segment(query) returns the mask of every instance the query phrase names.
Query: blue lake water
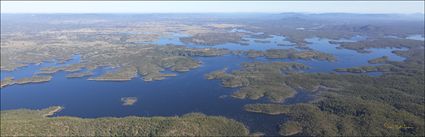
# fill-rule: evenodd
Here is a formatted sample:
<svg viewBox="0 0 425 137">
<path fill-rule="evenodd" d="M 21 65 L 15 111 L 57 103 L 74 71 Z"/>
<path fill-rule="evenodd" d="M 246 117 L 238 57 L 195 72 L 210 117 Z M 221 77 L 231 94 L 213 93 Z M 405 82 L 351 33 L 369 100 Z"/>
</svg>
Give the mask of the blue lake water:
<svg viewBox="0 0 425 137">
<path fill-rule="evenodd" d="M 212 46 L 200 45 L 188 43 L 184 43 L 180 41 L 180 38 L 184 37 L 188 37 L 191 35 L 187 35 L 179 33 L 171 33 L 171 35 L 161 37 L 157 40 L 152 42 L 147 42 L 151 44 L 164 45 L 170 44 L 177 45 L 184 45 L 191 48 L 205 48 L 209 47 L 218 48 L 225 48 L 231 50 L 259 50 L 263 51 L 269 49 L 287 49 L 292 47 L 290 46 L 294 44 L 293 42 L 287 41 L 285 37 L 281 36 L 271 35 L 271 37 L 267 38 L 257 38 L 251 37 L 258 34 L 251 35 L 247 35 L 247 36 L 242 38 L 246 44 L 247 45 L 236 43 L 226 43 Z M 239 30 L 240 31 L 246 32 L 247 31 Z"/>
<path fill-rule="evenodd" d="M 293 47 L 289 45 L 293 44 L 292 43 L 286 40 L 286 38 L 282 36 L 277 36 L 273 35 L 269 38 L 260 39 L 256 38 L 248 37 L 242 38 L 247 41 L 243 42 L 248 44 L 244 45 L 236 43 L 228 43 L 211 46 L 198 45 L 194 44 L 189 44 L 191 43 L 186 44 L 187 47 L 194 48 L 204 48 L 208 47 L 219 48 L 223 48 L 231 50 L 241 50 L 245 51 L 250 50 L 255 50 L 264 51 L 268 49 L 288 49 Z M 284 44 L 289 46 L 282 46 L 278 44 Z M 265 41 L 264 42 L 260 42 L 255 40 Z"/>
<path fill-rule="evenodd" d="M 65 106 L 64 110 L 56 114 L 56 116 L 76 116 L 88 118 L 111 116 L 115 117 L 134 116 L 171 116 L 180 115 L 192 112 L 200 112 L 210 115 L 219 115 L 228 117 L 243 122 L 254 131 L 259 131 L 271 134 L 276 134 L 277 125 L 285 119 L 283 116 L 271 116 L 247 112 L 243 110 L 243 104 L 253 103 L 258 101 L 234 99 L 230 97 L 224 97 L 237 89 L 226 88 L 222 87 L 219 80 L 205 80 L 204 74 L 226 67 L 231 70 L 239 68 L 239 63 L 253 61 L 255 60 L 237 56 L 221 56 L 223 57 L 201 58 L 196 58 L 203 62 L 201 67 L 185 73 L 180 73 L 175 77 L 169 77 L 165 80 L 160 81 L 146 82 L 138 78 L 125 82 L 109 82 L 89 81 L 84 78 L 77 78 L 69 79 L 65 77 L 66 72 L 54 73 L 54 77 L 51 81 L 44 83 L 20 85 L 14 85 L 1 89 L 1 110 L 24 108 L 40 109 L 55 105 Z M 133 106 L 122 106 L 121 97 L 137 97 L 138 101 Z"/>
<path fill-rule="evenodd" d="M 366 50 L 371 51 L 371 53 L 360 53 L 353 50 L 343 49 L 338 48 L 337 49 L 338 45 L 329 43 L 329 39 L 312 38 L 305 40 L 312 43 L 307 46 L 314 50 L 322 52 L 331 54 L 336 57 L 337 61 L 333 62 L 323 61 L 298 61 L 311 67 L 310 72 L 330 72 L 337 68 L 346 68 L 359 66 L 363 66 L 380 65 L 378 64 L 368 64 L 368 60 L 384 56 L 388 56 L 389 60 L 396 61 L 403 61 L 405 58 L 392 53 L 392 51 L 397 50 L 407 50 L 405 49 L 383 48 L 376 49 L 378 48 L 371 48 Z"/>
<path fill-rule="evenodd" d="M 63 66 L 78 63 L 80 59 L 80 56 L 78 55 L 73 55 L 71 59 L 62 63 L 58 63 L 58 61 L 54 60 L 46 61 L 42 63 L 38 64 L 31 64 L 27 66 L 17 68 L 16 70 L 12 71 L 2 71 L 1 74 L 1 79 L 3 79 L 6 77 L 12 77 L 16 79 L 24 78 L 33 76 L 35 73 L 40 71 L 40 68 L 56 66 Z"/>
<path fill-rule="evenodd" d="M 369 49 L 373 52 L 366 54 L 344 49 L 337 49 L 338 45 L 330 44 L 328 39 L 313 38 L 306 40 L 312 43 L 307 46 L 315 50 L 331 54 L 338 58 L 336 62 L 312 60 L 268 59 L 263 57 L 255 58 L 233 55 L 228 55 L 216 57 L 194 57 L 202 62 L 202 66 L 188 72 L 180 73 L 175 77 L 168 77 L 164 80 L 159 81 L 145 82 L 139 77 L 123 82 L 87 81 L 87 77 L 69 79 L 65 77 L 67 73 L 63 71 L 53 74 L 53 78 L 50 82 L 9 86 L 1 89 L 1 110 L 23 108 L 40 109 L 55 105 L 65 106 L 64 110 L 56 114 L 56 116 L 74 116 L 90 118 L 110 116 L 114 117 L 135 116 L 171 116 L 180 115 L 192 112 L 200 112 L 209 115 L 218 115 L 228 117 L 244 123 L 249 127 L 251 132 L 263 132 L 269 135 L 277 135 L 278 125 L 286 120 L 285 116 L 273 116 L 243 111 L 243 105 L 253 103 L 269 102 L 265 99 L 255 100 L 243 99 L 235 99 L 228 96 L 238 89 L 234 88 L 223 88 L 219 80 L 207 80 L 203 76 L 210 72 L 226 68 L 230 71 L 240 69 L 240 63 L 259 61 L 267 62 L 280 61 L 304 63 L 312 68 L 305 72 L 331 72 L 336 68 L 342 68 L 369 65 L 368 60 L 386 55 L 392 60 L 401 61 L 405 59 L 390 52 L 398 49 Z M 214 48 L 225 48 L 233 50 L 246 50 L 250 49 L 263 50 L 278 48 L 294 48 L 290 46 L 278 46 L 277 44 L 286 40 L 281 36 L 273 36 L 265 40 L 271 43 L 261 43 L 255 42 L 255 38 L 247 38 L 250 45 L 225 44 L 214 46 L 207 46 Z M 76 55 L 73 59 L 62 64 L 58 64 L 54 61 L 30 65 L 11 72 L 1 71 L 1 80 L 10 75 L 16 78 L 30 77 L 42 67 L 79 63 L 80 56 Z M 297 95 L 285 101 L 285 104 L 301 103 L 310 100 L 311 96 L 305 92 L 301 92 Z M 156 44 L 164 45 L 169 44 L 182 45 L 177 37 L 161 38 Z M 137 97 L 138 101 L 131 106 L 122 106 L 121 97 Z M 97 75 L 111 70 L 111 68 L 100 68 L 94 71 Z M 205 46 L 188 44 L 188 47 L 200 48 Z"/>
</svg>

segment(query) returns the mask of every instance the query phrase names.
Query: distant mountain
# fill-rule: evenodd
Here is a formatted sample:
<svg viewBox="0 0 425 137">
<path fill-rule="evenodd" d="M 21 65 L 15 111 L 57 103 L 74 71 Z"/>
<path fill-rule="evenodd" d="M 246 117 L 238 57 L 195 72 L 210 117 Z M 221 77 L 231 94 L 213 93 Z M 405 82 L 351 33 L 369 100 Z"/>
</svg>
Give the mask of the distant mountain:
<svg viewBox="0 0 425 137">
<path fill-rule="evenodd" d="M 306 19 L 337 19 L 356 20 L 360 19 L 377 20 L 385 20 L 389 19 L 394 20 L 424 20 L 424 14 L 422 13 L 408 14 L 374 14 L 354 13 L 295 13 L 291 12 L 289 13 L 284 13 L 276 14 L 275 18 L 276 17 L 282 18 L 301 19 L 305 18 Z"/>
</svg>

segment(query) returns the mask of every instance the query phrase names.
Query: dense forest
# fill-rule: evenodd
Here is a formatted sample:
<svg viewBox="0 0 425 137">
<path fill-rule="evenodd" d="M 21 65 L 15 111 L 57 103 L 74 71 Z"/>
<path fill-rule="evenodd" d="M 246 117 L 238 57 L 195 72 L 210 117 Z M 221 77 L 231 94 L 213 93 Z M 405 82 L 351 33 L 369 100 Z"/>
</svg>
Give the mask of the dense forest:
<svg viewBox="0 0 425 137">
<path fill-rule="evenodd" d="M 47 117 L 54 114 L 52 112 L 61 108 L 57 106 L 39 110 L 31 110 L 25 109 L 5 111 L 1 111 L 1 136 L 231 136 L 248 135 L 248 130 L 243 124 L 223 117 L 212 116 L 208 116 L 198 113 L 192 113 L 177 117 L 140 117 L 132 116 L 121 118 L 116 118 L 110 117 L 91 119 L 84 119 L 76 117 Z"/>
</svg>

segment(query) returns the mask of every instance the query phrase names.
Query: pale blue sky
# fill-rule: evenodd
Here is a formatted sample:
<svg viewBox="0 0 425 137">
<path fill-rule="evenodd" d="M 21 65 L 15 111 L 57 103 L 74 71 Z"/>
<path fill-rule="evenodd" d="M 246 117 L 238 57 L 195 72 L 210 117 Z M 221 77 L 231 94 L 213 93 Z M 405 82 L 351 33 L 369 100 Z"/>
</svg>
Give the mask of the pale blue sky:
<svg viewBox="0 0 425 137">
<path fill-rule="evenodd" d="M 180 1 L 164 2 L 142 1 L 126 1 L 122 2 L 112 1 L 103 1 L 69 2 L 64 1 L 46 2 L 21 1 L 19 2 L 1 1 L 1 13 L 203 13 L 226 12 L 264 12 L 268 13 L 291 12 L 302 12 L 315 13 L 338 12 L 361 13 L 424 13 L 424 1 L 409 1 L 405 2 L 397 1 L 365 1 L 361 2 L 345 1 L 320 1 L 312 2 L 302 1 L 266 2 L 251 2 L 235 1 L 231 2 L 215 1 L 194 2 Z"/>
</svg>

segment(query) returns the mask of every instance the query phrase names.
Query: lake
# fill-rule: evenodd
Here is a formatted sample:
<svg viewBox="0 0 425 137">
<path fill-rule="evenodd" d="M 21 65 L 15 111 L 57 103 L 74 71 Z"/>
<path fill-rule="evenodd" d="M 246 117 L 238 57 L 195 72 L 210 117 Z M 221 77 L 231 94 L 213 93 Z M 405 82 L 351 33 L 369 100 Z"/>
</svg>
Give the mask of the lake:
<svg viewBox="0 0 425 137">
<path fill-rule="evenodd" d="M 276 116 L 247 112 L 242 109 L 245 104 L 267 102 L 267 99 L 254 100 L 244 99 L 235 99 L 229 96 L 237 88 L 223 88 L 219 80 L 207 80 L 203 76 L 210 72 L 226 68 L 230 71 L 240 69 L 240 63 L 257 61 L 270 62 L 279 61 L 303 63 L 311 67 L 306 73 L 321 72 L 332 72 L 336 68 L 343 68 L 377 64 L 369 64 L 368 60 L 379 57 L 388 56 L 390 60 L 401 61 L 405 59 L 390 52 L 394 50 L 404 50 L 387 48 L 383 49 L 370 49 L 372 53 L 359 53 L 352 50 L 337 49 L 338 45 L 330 44 L 328 39 L 312 38 L 305 40 L 312 43 L 307 46 L 312 49 L 334 55 L 338 60 L 334 62 L 311 60 L 273 59 L 267 59 L 263 57 L 253 58 L 234 55 L 228 55 L 216 57 L 194 57 L 202 62 L 202 66 L 184 73 L 177 73 L 177 77 L 168 77 L 164 80 L 159 81 L 145 82 L 139 77 L 123 82 L 87 81 L 87 77 L 70 79 L 65 77 L 67 73 L 62 71 L 54 74 L 52 81 L 41 83 L 9 86 L 1 89 L 1 110 L 24 108 L 39 109 L 57 105 L 63 106 L 66 108 L 54 115 L 59 116 L 75 116 L 87 118 L 105 117 L 146 116 L 174 116 L 194 112 L 200 112 L 209 115 L 219 115 L 234 119 L 247 125 L 251 132 L 262 132 L 268 135 L 277 135 L 278 125 L 286 120 L 285 116 Z M 229 43 L 213 46 L 207 46 L 187 44 L 188 47 L 197 48 L 209 47 L 216 48 L 226 48 L 232 50 L 251 50 L 284 49 L 295 48 L 286 41 L 284 36 L 273 36 L 264 40 L 271 42 L 256 42 L 257 38 L 245 38 L 249 44 L 244 45 Z M 16 78 L 29 77 L 43 67 L 79 63 L 80 55 L 75 55 L 72 60 L 59 64 L 52 61 L 35 64 L 20 68 L 15 71 L 1 71 L 1 80 L 10 75 Z M 158 40 L 152 43 L 162 45 L 171 44 L 184 45 L 177 38 L 184 35 L 175 34 Z M 309 101 L 312 97 L 306 92 L 300 92 L 296 96 L 287 100 L 285 104 L 299 103 Z M 130 106 L 122 105 L 121 97 L 137 97 L 137 102 Z M 111 68 L 101 68 L 94 71 L 97 76 L 112 69 Z M 278 43 L 286 43 L 287 45 L 279 47 Z M 375 72 L 369 75 L 380 75 Z"/>
</svg>

